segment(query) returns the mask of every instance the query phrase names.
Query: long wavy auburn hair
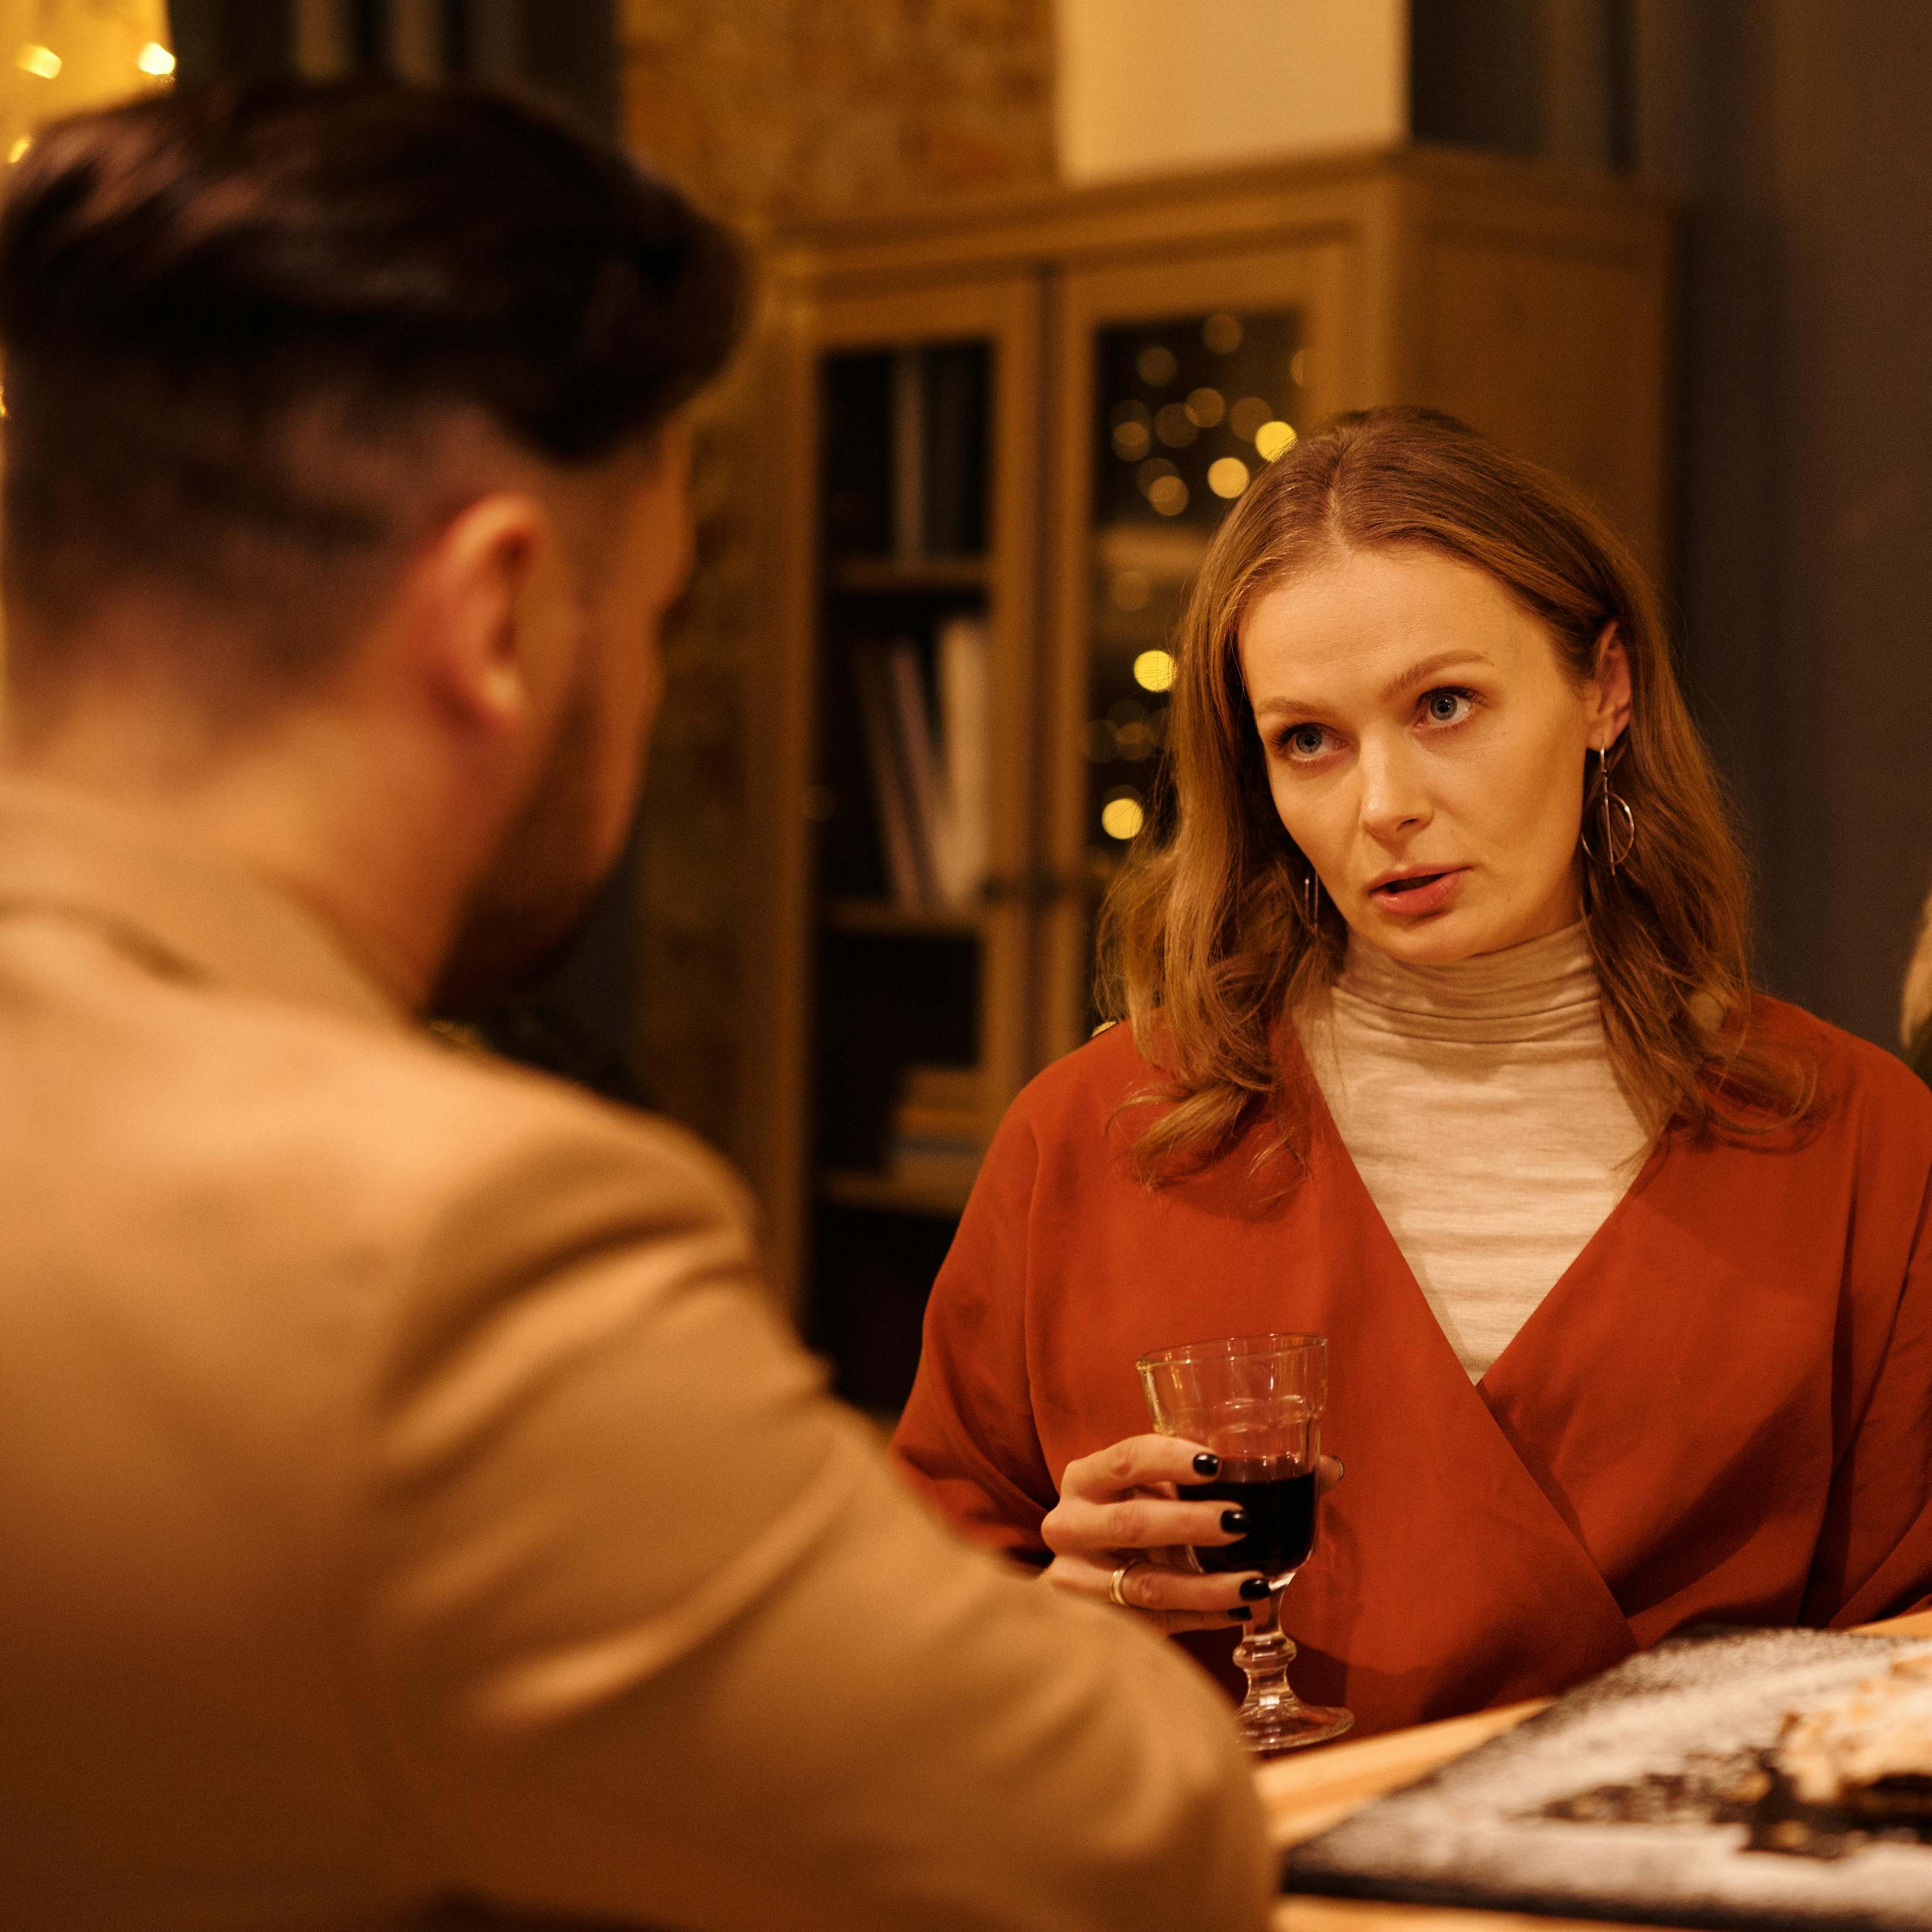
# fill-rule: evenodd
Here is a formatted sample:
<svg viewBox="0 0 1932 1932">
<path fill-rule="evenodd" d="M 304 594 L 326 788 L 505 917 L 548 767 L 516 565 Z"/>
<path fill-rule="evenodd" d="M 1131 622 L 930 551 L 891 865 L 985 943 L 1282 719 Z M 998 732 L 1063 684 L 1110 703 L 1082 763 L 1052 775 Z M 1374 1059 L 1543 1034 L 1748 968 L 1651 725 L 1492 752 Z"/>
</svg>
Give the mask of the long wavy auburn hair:
<svg viewBox="0 0 1932 1932">
<path fill-rule="evenodd" d="M 1111 889 L 1101 919 L 1102 1006 L 1127 1021 L 1157 1078 L 1129 1105 L 1148 1110 L 1135 1142 L 1143 1177 L 1157 1185 L 1208 1166 L 1271 1113 L 1275 1129 L 1256 1158 L 1306 1156 L 1313 1097 L 1280 1036 L 1287 1017 L 1341 967 L 1348 928 L 1324 895 L 1312 922 L 1304 908 L 1310 868 L 1278 818 L 1239 663 L 1240 627 L 1257 599 L 1340 550 L 1424 545 L 1485 572 L 1546 627 L 1567 673 L 1580 683 L 1594 675 L 1605 627 L 1614 625 L 1630 664 L 1631 720 L 1612 765 L 1615 789 L 1634 814 L 1636 840 L 1613 874 L 1578 848 L 1578 866 L 1610 1052 L 1619 1082 L 1651 1132 L 1753 1138 L 1802 1125 L 1816 1112 L 1816 1070 L 1797 1046 L 1757 1027 L 1748 967 L 1749 893 L 1746 868 L 1712 763 L 1679 691 L 1655 598 L 1643 571 L 1606 520 L 1571 487 L 1446 416 L 1394 407 L 1345 415 L 1263 468 L 1211 542 L 1182 620 L 1171 701 L 1164 832 L 1138 844 Z M 1600 814 L 1601 760 L 1587 757 L 1579 792 Z"/>
</svg>

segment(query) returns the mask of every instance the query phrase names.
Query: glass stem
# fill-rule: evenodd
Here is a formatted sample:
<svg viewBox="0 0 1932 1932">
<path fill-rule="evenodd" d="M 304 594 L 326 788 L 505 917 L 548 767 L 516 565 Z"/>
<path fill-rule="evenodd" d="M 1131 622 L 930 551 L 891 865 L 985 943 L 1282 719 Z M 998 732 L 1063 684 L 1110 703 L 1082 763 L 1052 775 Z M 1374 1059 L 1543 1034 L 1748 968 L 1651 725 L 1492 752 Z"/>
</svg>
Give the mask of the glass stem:
<svg viewBox="0 0 1932 1932">
<path fill-rule="evenodd" d="M 1288 1682 L 1288 1668 L 1297 1654 L 1297 1646 L 1280 1628 L 1280 1613 L 1286 1590 L 1295 1573 L 1291 1572 L 1276 1583 L 1264 1602 L 1256 1604 L 1254 1617 L 1247 1633 L 1234 1651 L 1234 1661 L 1249 1680 L 1244 1710 L 1264 1706 L 1278 1707 L 1298 1702 Z"/>
</svg>

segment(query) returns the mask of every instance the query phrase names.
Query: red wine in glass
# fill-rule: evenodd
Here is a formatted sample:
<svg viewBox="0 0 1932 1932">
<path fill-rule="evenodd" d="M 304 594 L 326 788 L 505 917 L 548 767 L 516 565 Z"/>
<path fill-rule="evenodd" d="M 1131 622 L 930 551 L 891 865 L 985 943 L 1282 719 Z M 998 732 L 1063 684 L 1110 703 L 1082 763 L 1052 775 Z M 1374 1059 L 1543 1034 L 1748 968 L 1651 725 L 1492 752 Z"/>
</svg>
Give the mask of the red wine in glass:
<svg viewBox="0 0 1932 1932">
<path fill-rule="evenodd" d="M 1202 1570 L 1220 1574 L 1258 1572 L 1274 1582 L 1291 1574 L 1306 1563 L 1315 1546 L 1317 1471 L 1301 1468 L 1290 1458 L 1223 1458 L 1217 1479 L 1204 1484 L 1183 1486 L 1180 1493 L 1186 1498 L 1222 1502 L 1244 1510 L 1250 1526 L 1247 1533 L 1232 1544 L 1197 1546 L 1193 1552 Z"/>
</svg>

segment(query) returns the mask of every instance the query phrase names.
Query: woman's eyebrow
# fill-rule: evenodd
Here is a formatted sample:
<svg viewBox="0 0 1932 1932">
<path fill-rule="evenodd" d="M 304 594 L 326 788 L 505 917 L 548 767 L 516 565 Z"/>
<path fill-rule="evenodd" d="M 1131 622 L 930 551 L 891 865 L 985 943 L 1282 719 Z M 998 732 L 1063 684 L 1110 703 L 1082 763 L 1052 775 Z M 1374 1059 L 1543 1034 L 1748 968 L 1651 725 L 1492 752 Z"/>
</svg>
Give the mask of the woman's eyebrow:
<svg viewBox="0 0 1932 1932">
<path fill-rule="evenodd" d="M 1258 727 L 1265 729 L 1270 720 L 1279 716 L 1300 716 L 1320 707 L 1305 704 L 1289 696 L 1276 695 L 1268 698 L 1254 706 L 1254 714 Z"/>
<path fill-rule="evenodd" d="M 1378 695 L 1378 701 L 1385 705 L 1448 670 L 1459 667 L 1492 668 L 1492 661 L 1480 651 L 1462 648 L 1438 653 L 1414 662 L 1384 685 Z M 1276 693 L 1270 696 L 1253 707 L 1257 724 L 1264 728 L 1270 719 L 1277 716 L 1297 716 L 1320 712 L 1333 707 L 1322 702 Z"/>
<path fill-rule="evenodd" d="M 1437 676 L 1447 670 L 1461 666 L 1489 668 L 1492 661 L 1480 651 L 1463 649 L 1440 652 L 1414 662 L 1384 686 L 1379 696 L 1384 704 Z"/>
</svg>

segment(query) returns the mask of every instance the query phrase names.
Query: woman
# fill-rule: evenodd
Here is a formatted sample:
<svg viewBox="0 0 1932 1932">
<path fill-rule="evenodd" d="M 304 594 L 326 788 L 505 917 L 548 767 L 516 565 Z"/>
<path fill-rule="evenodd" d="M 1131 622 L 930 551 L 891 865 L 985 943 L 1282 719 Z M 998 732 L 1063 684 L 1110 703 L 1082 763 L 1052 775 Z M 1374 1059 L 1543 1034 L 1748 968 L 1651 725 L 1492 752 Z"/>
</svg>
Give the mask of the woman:
<svg viewBox="0 0 1932 1932">
<path fill-rule="evenodd" d="M 1175 1546 L 1232 1540 L 1216 1505 L 1177 1500 L 1195 1448 L 1148 1437 L 1133 1362 L 1162 1345 L 1263 1330 L 1320 1330 L 1331 1337 L 1328 1445 L 1348 1474 L 1323 1504 L 1318 1550 L 1286 1600 L 1305 1697 L 1352 1706 L 1366 1730 L 1552 1690 L 1694 1622 L 1852 1623 L 1908 1606 L 1932 1589 L 1931 1097 L 1896 1060 L 1749 987 L 1744 870 L 1641 573 L 1601 520 L 1569 489 L 1444 417 L 1392 410 L 1345 418 L 1264 470 L 1215 539 L 1184 620 L 1172 716 L 1173 832 L 1123 874 L 1108 906 L 1109 948 L 1125 1022 L 1042 1074 L 1004 1122 L 932 1297 L 920 1377 L 896 1444 L 921 1484 L 962 1526 L 1045 1568 L 1048 1585 L 1126 1604 L 1223 1658 L 1259 1580 L 1188 1574 Z"/>
<path fill-rule="evenodd" d="M 1919 929 L 1903 991 L 1901 1005 L 1901 1036 L 1905 1058 L 1924 1080 L 1932 1084 L 1932 898 L 1929 898 L 1921 915 Z"/>
</svg>

